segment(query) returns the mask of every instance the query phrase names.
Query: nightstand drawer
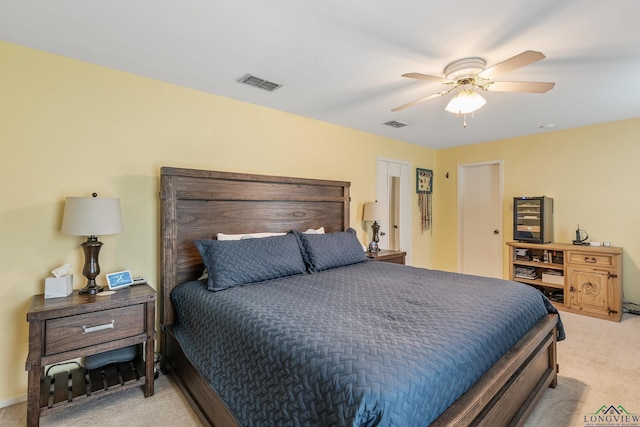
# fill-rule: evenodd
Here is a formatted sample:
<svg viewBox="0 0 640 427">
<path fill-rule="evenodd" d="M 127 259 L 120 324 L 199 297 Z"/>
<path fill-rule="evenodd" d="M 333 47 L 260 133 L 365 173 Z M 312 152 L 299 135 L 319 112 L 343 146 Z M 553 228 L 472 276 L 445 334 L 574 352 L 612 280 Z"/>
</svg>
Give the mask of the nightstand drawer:
<svg viewBox="0 0 640 427">
<path fill-rule="evenodd" d="M 405 256 L 398 256 L 394 257 L 390 257 L 385 259 L 381 259 L 380 261 L 399 264 L 405 264 Z"/>
<path fill-rule="evenodd" d="M 597 254 L 585 252 L 573 252 L 573 251 L 569 253 L 569 257 L 568 262 L 574 264 L 588 265 L 592 266 L 609 267 L 614 267 L 614 255 L 604 254 Z"/>
<path fill-rule="evenodd" d="M 405 264 L 406 252 L 402 251 L 398 251 L 382 249 L 377 252 L 366 252 L 367 257 L 376 261 L 380 261 L 399 264 Z"/>
<path fill-rule="evenodd" d="M 47 320 L 45 328 L 45 355 L 50 355 L 137 335 L 145 332 L 144 312 L 144 303 L 131 306 L 105 310 L 84 314 Z"/>
</svg>

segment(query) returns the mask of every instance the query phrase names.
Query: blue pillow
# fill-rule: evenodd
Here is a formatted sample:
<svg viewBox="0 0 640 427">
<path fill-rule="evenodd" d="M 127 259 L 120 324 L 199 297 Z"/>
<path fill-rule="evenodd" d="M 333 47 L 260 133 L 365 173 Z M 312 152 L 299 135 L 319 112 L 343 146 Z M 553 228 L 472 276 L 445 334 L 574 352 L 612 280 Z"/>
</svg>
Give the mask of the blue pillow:
<svg viewBox="0 0 640 427">
<path fill-rule="evenodd" d="M 195 240 L 194 243 L 199 251 L 208 273 L 208 288 L 214 292 L 238 285 L 263 281 L 292 275 L 305 273 L 305 266 L 296 237 L 290 233 L 283 236 L 269 237 L 257 239 L 231 240 L 227 241 L 209 240 Z"/>
<path fill-rule="evenodd" d="M 362 262 L 369 261 L 357 237 L 354 229 L 350 228 L 343 232 L 330 233 L 326 234 L 306 234 L 295 231 L 294 232 L 300 243 L 301 249 L 305 252 L 303 256 L 310 272 L 317 272 L 329 269 Z"/>
</svg>

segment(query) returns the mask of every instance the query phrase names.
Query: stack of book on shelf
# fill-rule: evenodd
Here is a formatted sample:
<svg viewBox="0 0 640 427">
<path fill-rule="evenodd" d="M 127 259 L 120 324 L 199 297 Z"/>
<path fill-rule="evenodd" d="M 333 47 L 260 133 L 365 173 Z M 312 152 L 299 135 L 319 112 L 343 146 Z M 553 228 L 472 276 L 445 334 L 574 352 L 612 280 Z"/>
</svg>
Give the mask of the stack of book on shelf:
<svg viewBox="0 0 640 427">
<path fill-rule="evenodd" d="M 516 266 L 515 271 L 515 277 L 520 278 L 522 278 L 532 280 L 538 279 L 539 276 L 537 271 L 535 267 L 521 266 Z"/>
<path fill-rule="evenodd" d="M 548 297 L 551 301 L 559 303 L 564 303 L 564 294 L 562 290 L 554 290 L 549 292 Z"/>
<path fill-rule="evenodd" d="M 530 261 L 531 257 L 529 253 L 529 249 L 525 248 L 517 248 L 515 249 L 516 255 L 516 260 L 525 261 Z"/>
</svg>

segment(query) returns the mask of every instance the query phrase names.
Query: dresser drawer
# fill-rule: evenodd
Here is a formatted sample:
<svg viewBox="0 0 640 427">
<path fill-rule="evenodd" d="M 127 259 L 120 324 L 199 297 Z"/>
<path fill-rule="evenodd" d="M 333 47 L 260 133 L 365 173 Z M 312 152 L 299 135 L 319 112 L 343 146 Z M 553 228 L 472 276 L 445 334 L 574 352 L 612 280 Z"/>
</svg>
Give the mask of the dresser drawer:
<svg viewBox="0 0 640 427">
<path fill-rule="evenodd" d="M 145 332 L 144 311 L 144 303 L 130 306 L 47 320 L 45 328 L 45 344 L 44 355 L 50 355 L 90 346 L 137 335 Z"/>
<path fill-rule="evenodd" d="M 592 266 L 607 267 L 614 267 L 614 255 L 604 254 L 597 254 L 585 252 L 578 252 L 570 251 L 569 256 L 568 262 L 572 264 L 588 265 Z"/>
</svg>

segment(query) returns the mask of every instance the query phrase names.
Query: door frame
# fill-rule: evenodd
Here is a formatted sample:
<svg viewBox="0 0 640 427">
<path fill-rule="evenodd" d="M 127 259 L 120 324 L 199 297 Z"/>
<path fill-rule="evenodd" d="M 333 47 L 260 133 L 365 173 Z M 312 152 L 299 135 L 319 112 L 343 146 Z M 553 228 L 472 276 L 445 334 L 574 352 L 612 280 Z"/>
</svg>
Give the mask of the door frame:
<svg viewBox="0 0 640 427">
<path fill-rule="evenodd" d="M 382 195 L 383 188 L 386 188 L 388 192 L 388 167 L 384 176 L 381 176 L 382 171 L 380 167 L 380 162 L 393 163 L 400 166 L 400 191 L 399 198 L 400 202 L 399 211 L 399 225 L 400 231 L 399 236 L 400 246 L 400 250 L 406 252 L 405 260 L 407 265 L 411 265 L 412 232 L 412 222 L 411 175 L 412 167 L 410 162 L 378 156 L 376 159 L 376 200 L 383 200 Z M 386 185 L 382 185 L 383 181 L 387 183 Z M 385 199 L 388 199 L 389 194 L 387 194 Z"/>
<path fill-rule="evenodd" d="M 503 245 L 505 243 L 503 222 L 504 216 L 503 212 L 504 200 L 504 166 L 502 160 L 490 160 L 488 161 L 458 164 L 457 169 L 457 222 L 458 240 L 457 244 L 458 248 L 458 261 L 457 266 L 458 272 L 462 272 L 463 258 L 463 250 L 464 234 L 463 227 L 464 197 L 463 175 L 466 168 L 481 166 L 494 165 L 498 166 L 498 198 L 499 200 L 498 219 L 497 223 Z M 499 260 L 499 264 L 501 273 L 501 277 L 504 277 L 504 251 L 500 251 L 502 255 Z"/>
</svg>

